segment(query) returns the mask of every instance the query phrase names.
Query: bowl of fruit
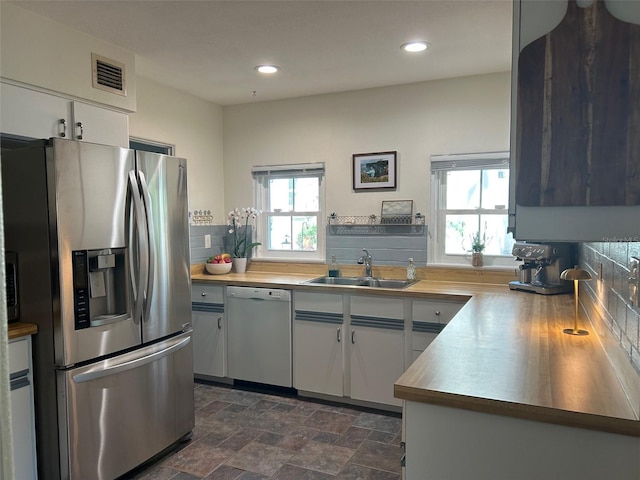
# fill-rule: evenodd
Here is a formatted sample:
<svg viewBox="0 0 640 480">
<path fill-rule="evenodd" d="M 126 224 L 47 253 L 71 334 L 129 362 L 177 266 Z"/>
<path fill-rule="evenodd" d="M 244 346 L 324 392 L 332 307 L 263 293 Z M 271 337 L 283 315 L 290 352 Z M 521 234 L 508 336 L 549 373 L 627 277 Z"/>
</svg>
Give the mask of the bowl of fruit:
<svg viewBox="0 0 640 480">
<path fill-rule="evenodd" d="M 211 274 L 226 274 L 231 270 L 232 266 L 232 260 L 230 255 L 226 253 L 222 253 L 208 258 L 205 264 L 206 271 Z"/>
</svg>

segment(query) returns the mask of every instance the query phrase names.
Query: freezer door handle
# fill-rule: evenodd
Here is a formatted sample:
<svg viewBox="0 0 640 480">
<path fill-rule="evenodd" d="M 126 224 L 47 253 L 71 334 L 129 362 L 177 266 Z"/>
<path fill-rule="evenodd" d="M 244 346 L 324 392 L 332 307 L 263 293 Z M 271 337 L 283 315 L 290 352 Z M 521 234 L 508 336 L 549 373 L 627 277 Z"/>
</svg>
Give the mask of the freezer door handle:
<svg viewBox="0 0 640 480">
<path fill-rule="evenodd" d="M 72 378 L 77 383 L 81 383 L 90 381 L 134 369 L 153 362 L 170 355 L 187 346 L 191 340 L 191 335 L 184 337 L 180 337 L 166 341 L 164 345 L 169 345 L 163 349 L 161 344 L 152 345 L 144 349 L 139 356 L 132 358 L 128 356 L 120 362 L 112 364 L 108 360 L 93 368 L 88 371 L 74 375 Z M 144 354 L 150 351 L 153 353 Z"/>
<path fill-rule="evenodd" d="M 90 323 L 90 327 L 99 326 L 110 324 L 129 319 L 130 317 L 129 313 L 121 313 L 123 314 L 100 315 L 91 318 Z"/>
<path fill-rule="evenodd" d="M 154 227 L 151 214 L 151 199 L 144 173 L 140 171 L 139 176 L 146 219 L 146 230 L 148 241 L 148 271 L 147 276 L 145 302 L 145 318 L 149 319 L 150 301 L 153 295 L 155 268 L 155 248 Z"/>
<path fill-rule="evenodd" d="M 134 322 L 140 321 L 144 304 L 144 295 L 145 287 L 148 282 L 148 239 L 145 226 L 146 220 L 143 203 L 138 186 L 138 182 L 133 170 L 129 172 L 129 184 L 131 197 L 134 205 L 138 247 L 139 268 L 137 282 L 136 279 L 135 270 L 136 260 L 132 246 L 130 244 L 129 253 L 129 257 L 131 277 L 131 281 L 134 288 L 133 294 L 134 300 Z M 130 242 L 133 236 L 130 235 Z"/>
</svg>

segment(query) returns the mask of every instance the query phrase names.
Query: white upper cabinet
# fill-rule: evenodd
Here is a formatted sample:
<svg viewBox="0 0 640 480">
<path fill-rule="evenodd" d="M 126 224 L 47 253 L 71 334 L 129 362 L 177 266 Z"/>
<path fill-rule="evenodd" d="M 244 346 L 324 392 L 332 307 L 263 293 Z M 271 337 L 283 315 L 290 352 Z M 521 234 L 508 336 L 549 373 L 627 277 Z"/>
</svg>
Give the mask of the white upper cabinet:
<svg viewBox="0 0 640 480">
<path fill-rule="evenodd" d="M 128 147 L 128 114 L 87 104 L 58 96 L 0 82 L 0 132 L 27 138 L 48 138 L 55 137 L 123 147 Z"/>
<path fill-rule="evenodd" d="M 10 134 L 24 137 L 37 138 L 48 138 L 52 137 L 71 138 L 70 126 L 71 112 L 71 103 L 67 99 L 8 84 L 0 83 L 0 131 L 5 134 Z"/>
<path fill-rule="evenodd" d="M 72 119 L 73 138 L 76 140 L 94 143 L 124 147 L 128 147 L 129 143 L 128 126 L 128 115 L 124 113 L 102 108 L 87 104 L 73 101 L 72 104 Z"/>
</svg>

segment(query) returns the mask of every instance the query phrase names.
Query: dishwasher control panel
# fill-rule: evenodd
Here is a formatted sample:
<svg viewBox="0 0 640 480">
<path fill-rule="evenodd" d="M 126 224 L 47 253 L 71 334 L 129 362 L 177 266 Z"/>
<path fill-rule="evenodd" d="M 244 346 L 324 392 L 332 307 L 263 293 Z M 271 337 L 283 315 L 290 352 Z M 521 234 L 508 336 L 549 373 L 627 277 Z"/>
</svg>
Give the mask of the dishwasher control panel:
<svg viewBox="0 0 640 480">
<path fill-rule="evenodd" d="M 227 297 L 236 298 L 240 298 L 260 300 L 283 301 L 291 301 L 291 291 L 287 290 L 251 287 L 243 287 L 227 286 Z"/>
</svg>

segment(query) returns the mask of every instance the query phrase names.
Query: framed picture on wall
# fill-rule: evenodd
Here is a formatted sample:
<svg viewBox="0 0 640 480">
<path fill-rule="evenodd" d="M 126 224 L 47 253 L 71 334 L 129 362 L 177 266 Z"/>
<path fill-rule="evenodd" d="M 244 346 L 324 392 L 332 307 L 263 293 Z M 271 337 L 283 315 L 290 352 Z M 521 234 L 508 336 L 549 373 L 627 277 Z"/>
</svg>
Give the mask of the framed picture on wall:
<svg viewBox="0 0 640 480">
<path fill-rule="evenodd" d="M 397 151 L 357 154 L 353 154 L 352 166 L 353 176 L 353 189 L 357 191 L 371 189 L 396 189 L 396 183 Z"/>
</svg>

